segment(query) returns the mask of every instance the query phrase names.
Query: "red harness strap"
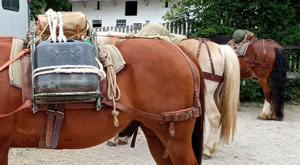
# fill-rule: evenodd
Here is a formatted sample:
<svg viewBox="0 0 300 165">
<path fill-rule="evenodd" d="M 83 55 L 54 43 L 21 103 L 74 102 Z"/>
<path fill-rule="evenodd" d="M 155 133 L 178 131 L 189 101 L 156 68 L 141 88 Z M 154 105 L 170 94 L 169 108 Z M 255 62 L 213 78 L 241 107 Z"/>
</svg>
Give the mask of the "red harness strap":
<svg viewBox="0 0 300 165">
<path fill-rule="evenodd" d="M 11 115 L 22 110 L 27 109 L 32 109 L 32 101 L 30 100 L 26 100 L 22 105 L 12 112 L 8 113 L 9 114 L 4 114 L 0 115 L 0 118 L 3 118 Z"/>
<path fill-rule="evenodd" d="M 15 56 L 0 67 L 0 72 L 12 63 L 17 60 L 25 54 L 31 53 L 30 52 L 30 50 L 29 49 L 25 49 L 20 52 Z"/>
</svg>

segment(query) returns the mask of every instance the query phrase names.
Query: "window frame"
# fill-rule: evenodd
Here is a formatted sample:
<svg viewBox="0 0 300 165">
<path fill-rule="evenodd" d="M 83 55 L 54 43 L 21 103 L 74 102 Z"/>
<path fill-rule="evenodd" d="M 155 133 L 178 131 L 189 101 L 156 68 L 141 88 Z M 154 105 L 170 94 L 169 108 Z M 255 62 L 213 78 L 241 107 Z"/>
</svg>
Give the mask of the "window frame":
<svg viewBox="0 0 300 165">
<path fill-rule="evenodd" d="M 92 20 L 92 24 L 93 28 L 100 28 L 102 27 L 102 20 L 100 19 L 98 20 Z M 100 24 L 100 26 L 97 26 L 95 27 L 94 24 L 99 25 Z M 99 22 L 100 22 L 101 23 L 99 23 Z"/>
<path fill-rule="evenodd" d="M 125 27 L 126 25 L 126 21 L 127 23 L 126 19 L 117 19 L 116 22 L 116 27 Z M 120 23 L 117 22 L 120 21 L 124 21 Z M 124 24 L 124 25 L 123 26 L 123 24 Z"/>
<path fill-rule="evenodd" d="M 2 0 L 2 8 L 6 10 L 14 11 L 15 12 L 19 12 L 20 10 L 20 0 L 14 0 L 17 1 L 17 5 L 18 3 L 17 8 L 13 8 L 10 6 L 5 6 L 5 3 L 3 2 L 6 2 Z M 13 0 L 9 0 L 9 1 L 11 4 Z"/>
</svg>

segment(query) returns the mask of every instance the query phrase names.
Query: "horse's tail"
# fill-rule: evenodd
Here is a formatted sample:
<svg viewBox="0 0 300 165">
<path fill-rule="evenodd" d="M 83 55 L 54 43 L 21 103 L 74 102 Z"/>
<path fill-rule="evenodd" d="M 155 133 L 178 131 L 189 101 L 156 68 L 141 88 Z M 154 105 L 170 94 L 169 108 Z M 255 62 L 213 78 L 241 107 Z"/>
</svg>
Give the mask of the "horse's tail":
<svg viewBox="0 0 300 165">
<path fill-rule="evenodd" d="M 192 136 L 192 144 L 194 153 L 196 158 L 198 162 L 198 164 L 201 164 L 202 160 L 203 143 L 204 139 L 204 133 L 205 107 L 205 98 L 204 94 L 205 92 L 205 88 L 203 76 L 201 70 L 200 71 L 200 99 L 202 115 L 197 118 L 195 124 Z"/>
<path fill-rule="evenodd" d="M 279 48 L 275 48 L 275 52 L 276 56 L 275 62 L 272 73 L 271 74 L 271 81 L 272 97 L 271 104 L 272 102 L 272 107 L 276 114 L 278 120 L 282 120 L 284 116 L 283 110 L 285 99 L 285 91 L 287 75 L 286 72 L 286 64 L 285 53 L 284 49 Z"/>
<path fill-rule="evenodd" d="M 220 51 L 223 57 L 225 62 L 224 75 L 224 81 L 223 86 L 221 90 L 220 96 L 219 109 L 221 114 L 220 125 L 221 129 L 220 130 L 220 138 L 223 143 L 228 143 L 231 135 L 233 141 L 236 125 L 236 114 L 240 104 L 239 104 L 240 82 L 240 67 L 238 59 L 234 51 L 230 46 L 226 45 L 220 45 Z"/>
</svg>

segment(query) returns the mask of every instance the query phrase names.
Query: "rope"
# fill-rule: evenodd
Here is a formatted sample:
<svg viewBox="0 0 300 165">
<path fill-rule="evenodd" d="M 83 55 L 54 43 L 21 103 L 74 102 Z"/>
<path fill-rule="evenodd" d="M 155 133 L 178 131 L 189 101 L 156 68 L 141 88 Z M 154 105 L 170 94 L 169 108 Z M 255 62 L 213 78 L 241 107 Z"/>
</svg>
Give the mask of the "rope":
<svg viewBox="0 0 300 165">
<path fill-rule="evenodd" d="M 59 29 L 59 34 L 57 38 L 59 42 L 66 42 L 67 40 L 65 36 L 64 37 L 63 27 L 63 23 L 62 16 L 61 12 L 56 12 L 51 9 L 49 9 L 45 14 L 47 15 L 48 21 L 50 32 L 50 37 L 49 39 L 53 41 L 55 44 L 56 40 L 56 28 L 58 25 Z"/>
<path fill-rule="evenodd" d="M 90 73 L 97 74 L 100 78 L 100 80 L 103 80 L 106 76 L 105 71 L 104 73 L 103 67 L 99 69 L 97 67 L 85 65 L 59 65 L 61 66 L 57 66 L 41 67 L 34 70 L 33 69 L 32 76 L 32 82 L 34 82 L 35 77 L 42 75 L 54 73 L 63 73 L 67 74 L 74 73 Z"/>
<path fill-rule="evenodd" d="M 112 113 L 114 120 L 114 124 L 117 128 L 119 126 L 119 122 L 117 117 L 119 114 L 119 113 L 116 109 L 116 101 L 118 101 L 120 99 L 121 95 L 119 87 L 116 81 L 116 75 L 114 70 L 111 56 L 109 52 L 105 50 L 101 50 L 100 46 L 99 49 L 99 58 L 100 60 L 103 64 L 107 71 L 107 76 L 108 92 L 107 96 L 109 100 L 111 100 L 113 104 L 113 108 Z"/>
</svg>

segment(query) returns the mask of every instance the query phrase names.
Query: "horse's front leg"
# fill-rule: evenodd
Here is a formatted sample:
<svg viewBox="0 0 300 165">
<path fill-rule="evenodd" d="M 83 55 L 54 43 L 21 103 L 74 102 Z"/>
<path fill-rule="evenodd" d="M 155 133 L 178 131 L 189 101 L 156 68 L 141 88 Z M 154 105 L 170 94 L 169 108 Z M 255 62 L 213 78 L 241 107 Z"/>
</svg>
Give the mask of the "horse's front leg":
<svg viewBox="0 0 300 165">
<path fill-rule="evenodd" d="M 271 100 L 271 88 L 269 87 L 269 83 L 267 78 L 263 77 L 264 78 L 258 78 L 258 82 L 262 89 L 265 97 L 264 105 L 262 110 L 263 111 L 258 114 L 258 119 L 266 120 L 275 119 L 274 113 L 272 113 Z"/>
</svg>

